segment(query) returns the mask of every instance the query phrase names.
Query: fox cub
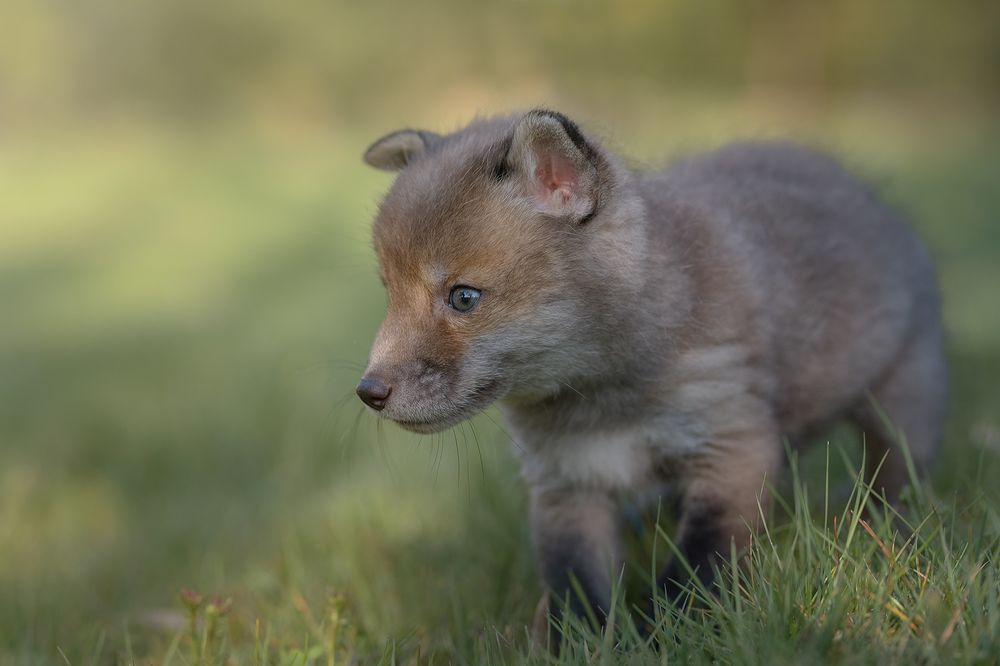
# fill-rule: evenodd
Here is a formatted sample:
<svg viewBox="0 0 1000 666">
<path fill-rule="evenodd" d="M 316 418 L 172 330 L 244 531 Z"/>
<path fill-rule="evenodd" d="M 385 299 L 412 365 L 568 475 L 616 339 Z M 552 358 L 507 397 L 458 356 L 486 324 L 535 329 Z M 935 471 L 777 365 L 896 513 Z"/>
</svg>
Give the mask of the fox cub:
<svg viewBox="0 0 1000 666">
<path fill-rule="evenodd" d="M 831 159 L 798 146 L 764 142 L 731 145 L 651 173 L 633 172 L 560 112 L 537 111 L 476 121 L 451 135 L 404 129 L 377 140 L 363 156 L 369 166 L 399 172 L 374 220 L 374 242 L 389 306 L 357 391 L 364 403 L 409 431 L 430 434 L 453 426 L 498 402 L 530 488 L 531 533 L 538 569 L 548 591 L 578 613 L 608 610 L 613 577 L 620 569 L 619 500 L 672 481 L 681 487 L 678 545 L 700 579 L 711 582 L 714 558 L 745 546 L 768 500 L 767 486 L 781 472 L 785 438 L 795 444 L 844 417 L 863 430 L 877 489 L 894 499 L 909 477 L 896 437 L 903 432 L 918 471 L 930 468 L 942 433 L 947 390 L 936 279 L 925 249 L 901 217 Z M 658 580 L 669 595 L 687 583 L 686 568 L 675 560 Z"/>
</svg>

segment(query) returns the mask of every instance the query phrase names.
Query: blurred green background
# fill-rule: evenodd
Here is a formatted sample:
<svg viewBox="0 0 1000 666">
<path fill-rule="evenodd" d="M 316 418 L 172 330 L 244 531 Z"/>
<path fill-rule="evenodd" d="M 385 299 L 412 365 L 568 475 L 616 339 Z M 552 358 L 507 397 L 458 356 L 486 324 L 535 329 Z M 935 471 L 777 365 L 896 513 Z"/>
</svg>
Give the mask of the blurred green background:
<svg viewBox="0 0 1000 666">
<path fill-rule="evenodd" d="M 364 168 L 359 157 L 368 142 L 403 125 L 448 131 L 476 116 L 541 105 L 563 110 L 644 166 L 740 137 L 787 137 L 826 147 L 877 184 L 890 200 L 910 213 L 939 261 L 955 384 L 948 449 L 936 482 L 941 493 L 961 491 L 1000 451 L 1000 122 L 1000 3 L 916 0 L 813 2 L 449 2 L 415 3 L 99 0 L 4 0 L 0 13 L 0 664 L 84 662 L 91 655 L 162 655 L 182 620 L 176 595 L 182 586 L 233 598 L 231 641 L 250 641 L 258 619 L 279 646 L 309 643 L 310 614 L 326 612 L 328 595 L 342 595 L 352 639 L 363 653 L 395 640 L 403 649 L 463 656 L 482 635 L 519 636 L 539 592 L 529 560 L 521 487 L 503 435 L 488 416 L 434 439 L 405 436 L 362 413 L 352 391 L 385 305 L 369 241 L 369 221 L 390 177 Z"/>
</svg>

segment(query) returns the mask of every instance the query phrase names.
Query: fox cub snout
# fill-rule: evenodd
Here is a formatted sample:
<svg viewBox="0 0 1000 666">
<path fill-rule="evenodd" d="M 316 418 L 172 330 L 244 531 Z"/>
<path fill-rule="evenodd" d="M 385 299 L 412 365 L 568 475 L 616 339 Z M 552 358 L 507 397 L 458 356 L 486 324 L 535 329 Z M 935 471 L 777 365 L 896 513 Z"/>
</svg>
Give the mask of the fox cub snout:
<svg viewBox="0 0 1000 666">
<path fill-rule="evenodd" d="M 390 303 L 357 393 L 369 406 L 408 430 L 429 434 L 452 426 L 497 402 L 514 437 L 530 494 L 533 542 L 540 574 L 555 598 L 569 598 L 571 611 L 608 610 L 612 577 L 620 569 L 618 502 L 624 496 L 657 487 L 668 477 L 682 485 L 679 547 L 698 576 L 710 582 L 715 558 L 747 544 L 769 482 L 780 472 L 785 438 L 798 442 L 838 419 L 848 419 L 864 432 L 877 486 L 894 499 L 908 478 L 897 437 L 903 433 L 919 471 L 931 466 L 942 433 L 946 387 L 938 301 L 932 266 L 922 245 L 901 218 L 829 157 L 782 142 L 735 144 L 647 174 L 629 170 L 568 118 L 551 110 L 536 111 L 477 121 L 449 135 L 405 129 L 376 140 L 363 157 L 373 167 L 399 172 L 374 221 L 374 243 Z M 658 583 L 671 594 L 686 583 L 686 568 L 675 562 L 664 571 Z"/>
</svg>

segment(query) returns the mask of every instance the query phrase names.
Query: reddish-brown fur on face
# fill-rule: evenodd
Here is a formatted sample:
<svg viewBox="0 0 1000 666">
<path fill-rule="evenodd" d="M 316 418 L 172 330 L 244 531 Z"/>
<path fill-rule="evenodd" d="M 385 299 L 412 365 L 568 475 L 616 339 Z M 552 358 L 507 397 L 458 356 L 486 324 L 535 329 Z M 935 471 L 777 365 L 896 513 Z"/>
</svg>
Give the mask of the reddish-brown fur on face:
<svg viewBox="0 0 1000 666">
<path fill-rule="evenodd" d="M 546 239 L 542 228 L 531 225 L 511 211 L 511 204 L 497 184 L 491 183 L 480 173 L 467 173 L 465 182 L 456 183 L 432 200 L 401 207 L 406 214 L 393 213 L 395 201 L 390 193 L 375 224 L 375 244 L 390 300 L 389 317 L 397 317 L 408 330 L 433 329 L 444 338 L 423 349 L 427 356 L 454 358 L 464 350 L 464 340 L 504 323 L 512 312 L 528 308 L 550 283 L 551 261 L 545 251 Z M 477 313 L 464 316 L 447 309 L 447 298 L 455 285 L 472 286 L 482 291 L 484 305 Z"/>
</svg>

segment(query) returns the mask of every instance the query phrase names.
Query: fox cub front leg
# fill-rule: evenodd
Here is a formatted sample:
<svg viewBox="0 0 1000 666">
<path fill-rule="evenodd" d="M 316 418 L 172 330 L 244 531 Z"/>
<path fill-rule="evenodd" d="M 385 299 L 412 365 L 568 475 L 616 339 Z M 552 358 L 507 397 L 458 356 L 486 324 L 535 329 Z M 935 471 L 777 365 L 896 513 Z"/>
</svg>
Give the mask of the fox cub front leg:
<svg viewBox="0 0 1000 666">
<path fill-rule="evenodd" d="M 749 544 L 751 532 L 758 524 L 762 513 L 766 514 L 770 498 L 766 485 L 773 482 L 780 468 L 782 450 L 776 429 L 767 423 L 734 431 L 717 433 L 698 458 L 691 463 L 682 502 L 677 541 L 679 551 L 705 587 L 711 589 L 715 567 L 727 565 L 733 544 L 738 552 Z M 676 601 L 690 580 L 689 570 L 678 558 L 673 558 L 657 579 L 658 588 L 672 601 Z"/>
<path fill-rule="evenodd" d="M 620 566 L 617 506 L 613 498 L 606 492 L 588 489 L 536 489 L 532 491 L 530 508 L 532 540 L 538 568 L 550 601 L 548 611 L 557 626 L 565 610 L 585 619 L 592 613 L 600 624 L 604 624 L 611 603 L 612 575 Z"/>
</svg>

